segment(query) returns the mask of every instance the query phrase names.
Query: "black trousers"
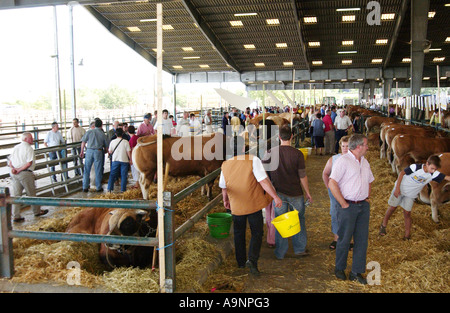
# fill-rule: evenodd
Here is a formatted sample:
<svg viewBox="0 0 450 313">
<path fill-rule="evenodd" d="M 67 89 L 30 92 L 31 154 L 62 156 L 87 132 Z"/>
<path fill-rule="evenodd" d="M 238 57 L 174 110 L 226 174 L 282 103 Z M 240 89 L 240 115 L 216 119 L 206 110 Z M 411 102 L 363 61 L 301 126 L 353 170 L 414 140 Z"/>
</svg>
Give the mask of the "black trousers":
<svg viewBox="0 0 450 313">
<path fill-rule="evenodd" d="M 335 152 L 336 154 L 339 153 L 340 144 L 339 143 L 340 139 L 348 134 L 347 130 L 346 129 L 344 130 L 336 130 L 335 137 L 336 142 L 335 147 Z"/>
<path fill-rule="evenodd" d="M 245 266 L 247 259 L 250 260 L 256 265 L 259 258 L 262 243 L 263 233 L 263 219 L 262 210 L 253 213 L 248 215 L 233 215 L 235 253 L 238 266 Z M 248 258 L 247 258 L 246 247 L 246 231 L 247 219 L 249 224 L 251 232 L 251 237 L 248 252 Z"/>
</svg>

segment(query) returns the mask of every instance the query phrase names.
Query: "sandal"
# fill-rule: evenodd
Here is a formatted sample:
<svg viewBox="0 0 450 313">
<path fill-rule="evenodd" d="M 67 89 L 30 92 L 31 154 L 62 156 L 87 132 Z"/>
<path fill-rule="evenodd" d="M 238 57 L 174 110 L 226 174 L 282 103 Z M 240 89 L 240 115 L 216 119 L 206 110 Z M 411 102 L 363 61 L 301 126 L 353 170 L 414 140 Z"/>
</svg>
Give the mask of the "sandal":
<svg viewBox="0 0 450 313">
<path fill-rule="evenodd" d="M 333 241 L 329 246 L 330 251 L 331 250 L 335 250 L 336 249 L 337 241 Z"/>
<path fill-rule="evenodd" d="M 385 236 L 387 234 L 386 229 L 386 227 L 381 224 L 380 226 L 379 235 L 381 236 Z"/>
</svg>

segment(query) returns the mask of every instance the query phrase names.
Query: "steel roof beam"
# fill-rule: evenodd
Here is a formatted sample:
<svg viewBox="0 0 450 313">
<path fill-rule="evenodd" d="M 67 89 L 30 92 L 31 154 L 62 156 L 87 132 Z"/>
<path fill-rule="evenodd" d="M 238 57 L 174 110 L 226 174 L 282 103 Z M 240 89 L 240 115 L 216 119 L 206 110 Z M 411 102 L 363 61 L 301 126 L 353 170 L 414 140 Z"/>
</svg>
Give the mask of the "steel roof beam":
<svg viewBox="0 0 450 313">
<path fill-rule="evenodd" d="M 2 0 L 0 3 L 0 9 L 28 8 L 29 7 L 49 6 L 54 5 L 66 5 L 73 1 L 61 0 Z M 123 1 L 117 0 L 77 0 L 77 2 L 82 5 L 90 5 L 106 3 L 123 3 Z"/>
<path fill-rule="evenodd" d="M 405 18 L 406 13 L 410 2 L 410 0 L 403 0 L 401 6 L 400 13 L 399 13 L 397 18 L 396 23 L 392 37 L 390 41 L 390 43 L 387 55 L 384 63 L 383 68 L 387 67 L 390 61 L 396 43 L 398 38 L 401 27 Z"/>
<path fill-rule="evenodd" d="M 310 65 L 307 57 L 305 44 L 304 41 L 301 29 L 301 23 L 299 18 L 296 4 L 296 0 L 291 0 L 292 9 L 296 22 L 296 26 L 298 35 L 300 42 L 302 52 L 307 69 L 310 71 Z"/>
</svg>

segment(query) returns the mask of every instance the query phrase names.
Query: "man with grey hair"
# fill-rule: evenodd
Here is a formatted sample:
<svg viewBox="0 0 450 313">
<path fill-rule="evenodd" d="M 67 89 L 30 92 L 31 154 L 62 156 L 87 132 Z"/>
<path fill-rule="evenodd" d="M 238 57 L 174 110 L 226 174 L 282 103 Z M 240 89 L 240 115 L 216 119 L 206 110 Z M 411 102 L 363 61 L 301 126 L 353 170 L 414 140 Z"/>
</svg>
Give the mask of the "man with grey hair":
<svg viewBox="0 0 450 313">
<path fill-rule="evenodd" d="M 367 137 L 361 134 L 353 134 L 349 140 L 349 152 L 339 158 L 333 166 L 332 172 L 330 176 L 329 185 L 330 190 L 337 201 L 338 239 L 336 247 L 335 276 L 339 279 L 346 280 L 347 277 L 344 271 L 346 269 L 348 253 L 352 236 L 354 240 L 353 257 L 352 269 L 349 275 L 349 280 L 357 281 L 363 284 L 367 284 L 366 280 L 361 274 L 365 272 L 368 241 L 370 209 L 369 198 L 370 196 L 371 184 L 374 180 L 370 165 L 364 156 L 368 149 L 368 141 Z"/>
<path fill-rule="evenodd" d="M 12 181 L 12 188 L 11 197 L 21 197 L 24 189 L 25 189 L 26 195 L 31 197 L 36 196 L 35 177 L 33 173 L 35 166 L 35 153 L 31 145 L 33 144 L 33 138 L 32 134 L 28 132 L 24 132 L 22 135 L 22 142 L 15 146 L 11 154 L 8 158 L 8 165 L 11 169 L 10 174 Z M 13 222 L 21 222 L 25 219 L 20 215 L 20 206 L 16 204 L 13 204 L 12 209 Z M 35 216 L 45 215 L 49 210 L 41 210 L 40 206 L 32 205 L 31 207 Z"/>
</svg>

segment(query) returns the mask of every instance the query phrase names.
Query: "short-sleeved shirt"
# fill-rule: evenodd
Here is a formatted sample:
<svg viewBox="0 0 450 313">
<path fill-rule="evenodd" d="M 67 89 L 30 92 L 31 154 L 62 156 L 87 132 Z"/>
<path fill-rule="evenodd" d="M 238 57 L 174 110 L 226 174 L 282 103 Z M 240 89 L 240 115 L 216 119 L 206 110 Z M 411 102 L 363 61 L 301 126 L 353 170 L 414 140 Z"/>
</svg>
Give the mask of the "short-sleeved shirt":
<svg viewBox="0 0 450 313">
<path fill-rule="evenodd" d="M 334 124 L 338 130 L 345 130 L 352 125 L 352 123 L 350 119 L 347 115 L 344 115 L 344 117 L 337 116 L 335 120 Z"/>
<path fill-rule="evenodd" d="M 46 136 L 45 140 L 44 138 L 44 143 L 47 143 L 48 146 L 51 147 L 60 145 L 65 143 L 65 141 L 59 131 L 56 132 L 50 131 Z"/>
<path fill-rule="evenodd" d="M 412 164 L 408 167 L 404 169 L 405 173 L 401 182 L 400 189 L 401 195 L 412 198 L 416 198 L 425 185 L 432 181 L 439 183 L 445 179 L 445 175 L 436 170 L 433 174 L 423 171 L 423 164 Z"/>
<path fill-rule="evenodd" d="M 304 156 L 302 152 L 290 146 L 278 146 L 271 149 L 271 153 L 266 155 L 263 160 L 263 163 L 268 163 L 272 160 L 269 156 L 274 154 L 279 156 L 279 161 L 277 169 L 269 172 L 269 176 L 276 191 L 291 197 L 295 197 L 303 195 L 303 193 L 300 182 L 300 178 L 306 177 L 306 172 Z"/>
<path fill-rule="evenodd" d="M 32 165 L 27 169 L 33 171 L 35 167 L 35 153 L 31 145 L 26 142 L 22 141 L 21 143 L 15 146 L 11 154 L 8 159 L 9 159 L 10 164 L 15 168 L 19 168 L 32 161 Z"/>
<path fill-rule="evenodd" d="M 127 152 L 131 151 L 131 149 L 128 141 L 124 139 L 119 137 L 120 138 L 113 139 L 110 144 L 109 147 L 109 152 L 112 153 L 113 151 L 112 160 L 114 163 L 115 161 L 128 163 L 129 161 L 128 155 Z"/>
<path fill-rule="evenodd" d="M 253 167 L 252 171 L 254 176 L 255 176 L 255 179 L 259 182 L 263 180 L 268 177 L 261 160 L 258 157 L 254 156 L 252 162 Z M 223 189 L 226 188 L 225 176 L 224 178 L 223 173 L 222 171 L 220 176 L 219 183 L 219 187 Z"/>
<path fill-rule="evenodd" d="M 151 123 L 147 125 L 143 122 L 138 128 L 136 135 L 139 137 L 150 135 L 154 135 L 155 133 L 153 125 Z"/>
<path fill-rule="evenodd" d="M 108 147 L 107 143 L 107 139 L 106 136 L 101 128 L 96 127 L 95 129 L 91 129 L 86 132 L 81 141 L 87 143 L 87 148 L 90 149 L 101 149 L 106 148 Z"/>
<path fill-rule="evenodd" d="M 334 162 L 330 178 L 337 182 L 342 195 L 345 199 L 353 201 L 362 201 L 369 197 L 369 184 L 375 180 L 369 164 L 367 160 L 362 156 L 360 161 L 357 160 L 353 153 L 349 151 Z"/>
<path fill-rule="evenodd" d="M 77 142 L 81 141 L 81 140 L 83 136 L 86 132 L 86 131 L 83 127 L 79 126 L 77 127 L 72 127 L 70 130 L 70 137 L 72 142 Z"/>
<path fill-rule="evenodd" d="M 325 125 L 324 133 L 325 132 L 327 132 L 331 130 L 333 128 L 331 128 L 333 124 L 333 122 L 330 116 L 329 115 L 325 115 L 322 120 Z"/>
<path fill-rule="evenodd" d="M 171 120 L 167 119 L 162 119 L 162 131 L 163 135 L 171 135 L 171 130 L 173 126 Z M 157 130 L 158 126 L 158 122 L 157 120 L 154 126 L 154 129 Z"/>
<path fill-rule="evenodd" d="M 133 134 L 130 139 L 129 142 L 131 150 L 137 145 L 137 143 L 138 137 L 134 134 Z"/>
</svg>

